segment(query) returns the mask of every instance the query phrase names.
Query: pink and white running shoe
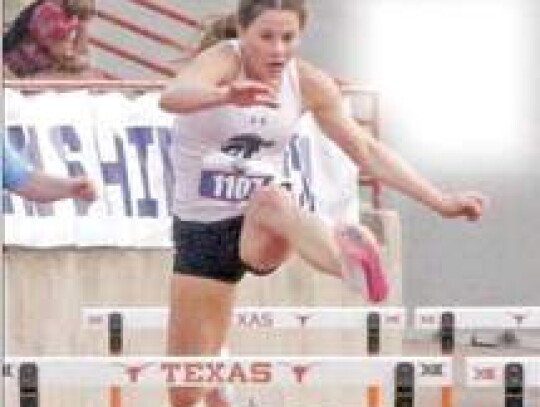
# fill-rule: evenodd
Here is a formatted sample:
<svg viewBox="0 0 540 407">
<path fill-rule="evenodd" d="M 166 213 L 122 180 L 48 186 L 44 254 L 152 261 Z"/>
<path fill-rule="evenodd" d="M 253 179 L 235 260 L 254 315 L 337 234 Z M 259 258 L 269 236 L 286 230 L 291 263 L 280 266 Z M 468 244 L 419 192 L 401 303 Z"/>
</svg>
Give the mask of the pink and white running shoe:
<svg viewBox="0 0 540 407">
<path fill-rule="evenodd" d="M 360 292 L 368 300 L 375 303 L 383 301 L 386 299 L 389 293 L 389 286 L 384 268 L 383 268 L 377 242 L 374 236 L 366 227 L 346 224 L 339 224 L 335 230 L 335 236 L 343 257 L 342 268 L 342 276 L 344 281 L 353 291 Z"/>
</svg>

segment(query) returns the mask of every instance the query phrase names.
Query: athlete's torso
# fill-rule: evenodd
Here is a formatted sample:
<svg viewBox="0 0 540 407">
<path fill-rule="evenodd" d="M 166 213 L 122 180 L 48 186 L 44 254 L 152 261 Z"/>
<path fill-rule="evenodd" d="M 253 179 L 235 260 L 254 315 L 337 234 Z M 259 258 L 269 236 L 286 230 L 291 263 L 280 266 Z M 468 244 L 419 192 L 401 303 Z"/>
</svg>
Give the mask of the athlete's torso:
<svg viewBox="0 0 540 407">
<path fill-rule="evenodd" d="M 246 202 L 255 187 L 269 180 L 272 176 L 282 174 L 283 154 L 294 131 L 302 110 L 302 104 L 296 63 L 293 59 L 284 68 L 278 99 L 280 108 L 273 108 L 261 106 L 249 107 L 221 106 L 183 115 L 179 115 L 175 123 L 175 133 L 173 137 L 172 151 L 175 174 L 175 197 L 174 212 L 180 219 L 208 222 L 241 215 Z M 239 40 L 233 40 L 228 43 L 241 57 Z"/>
</svg>

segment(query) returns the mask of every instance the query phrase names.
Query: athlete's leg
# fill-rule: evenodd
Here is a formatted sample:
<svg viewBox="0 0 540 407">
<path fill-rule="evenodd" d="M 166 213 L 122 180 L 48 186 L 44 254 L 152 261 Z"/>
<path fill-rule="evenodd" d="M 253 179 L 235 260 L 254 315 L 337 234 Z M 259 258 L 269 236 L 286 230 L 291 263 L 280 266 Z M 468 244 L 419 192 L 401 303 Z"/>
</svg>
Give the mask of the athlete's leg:
<svg viewBox="0 0 540 407">
<path fill-rule="evenodd" d="M 387 297 L 388 289 L 381 265 L 378 246 L 376 240 L 368 229 L 362 226 L 346 224 L 336 225 L 298 207 L 287 191 L 277 186 L 269 186 L 258 189 L 254 194 L 246 210 L 243 236 L 241 240 L 241 258 L 255 268 L 267 267 L 281 264 L 291 249 L 295 251 L 305 260 L 320 270 L 331 275 L 344 278 L 351 288 L 360 290 L 367 287 L 370 300 L 379 301 Z"/>
<path fill-rule="evenodd" d="M 333 275 L 339 275 L 340 264 L 339 248 L 329 229 L 325 222 L 308 212 L 299 209 L 288 192 L 282 188 L 273 185 L 261 188 L 254 193 L 246 211 L 241 242 L 241 251 L 242 259 L 252 266 L 253 263 L 264 264 L 268 251 L 272 249 L 274 241 L 281 241 L 281 246 L 288 249 L 293 248 L 302 258 L 316 266 L 320 270 Z M 255 233 L 263 238 L 254 238 Z M 284 256 L 288 251 L 283 250 Z"/>
<path fill-rule="evenodd" d="M 229 328 L 237 284 L 244 274 L 244 266 L 239 257 L 239 242 L 242 224 L 242 217 L 210 223 L 188 222 L 174 218 L 173 231 L 176 252 L 174 266 L 174 273 L 171 284 L 170 309 L 170 316 L 168 332 L 168 350 L 170 355 L 218 355 L 223 346 Z M 172 407 L 189 407 L 205 396 L 207 407 L 229 407 L 228 402 L 222 398 L 220 389 L 206 391 L 194 388 L 171 389 L 170 395 Z"/>
<path fill-rule="evenodd" d="M 240 256 L 245 263 L 251 267 L 251 272 L 258 275 L 265 275 L 271 273 L 285 261 L 289 257 L 291 250 L 291 246 L 283 236 L 255 221 L 248 210 L 244 220 L 240 242 Z"/>
<path fill-rule="evenodd" d="M 236 289 L 236 285 L 220 281 L 183 274 L 174 274 L 171 281 L 170 316 L 168 330 L 168 355 L 176 356 L 218 355 L 225 341 L 230 324 Z M 170 389 L 171 407 L 192 407 L 204 397 L 208 399 L 207 407 L 229 407 L 225 400 L 218 396 L 217 390 L 208 392 L 200 388 L 178 388 Z"/>
</svg>

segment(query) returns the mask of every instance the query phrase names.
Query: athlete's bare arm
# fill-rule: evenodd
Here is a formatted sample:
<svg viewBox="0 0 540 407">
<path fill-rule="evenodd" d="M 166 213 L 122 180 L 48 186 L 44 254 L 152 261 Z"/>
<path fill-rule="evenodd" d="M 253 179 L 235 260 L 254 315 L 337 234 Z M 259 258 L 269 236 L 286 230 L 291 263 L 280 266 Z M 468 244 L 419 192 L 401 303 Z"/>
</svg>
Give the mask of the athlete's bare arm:
<svg viewBox="0 0 540 407">
<path fill-rule="evenodd" d="M 241 68 L 241 61 L 234 49 L 228 43 L 220 43 L 204 51 L 182 68 L 176 77 L 163 92 L 160 101 L 160 108 L 172 113 L 188 113 L 228 104 L 239 106 L 264 105 L 275 106 L 275 92 L 268 86 L 258 81 L 243 79 L 238 79 Z"/>
<path fill-rule="evenodd" d="M 373 138 L 354 121 L 346 112 L 342 95 L 334 81 L 328 75 L 304 61 L 299 61 L 300 86 L 306 108 L 312 111 L 323 132 L 337 144 L 355 162 L 369 173 L 385 184 L 399 191 L 424 204 L 444 216 L 451 217 L 465 216 L 470 220 L 475 220 L 480 217 L 483 211 L 484 199 L 481 195 L 473 192 L 450 194 L 444 193 L 420 175 L 402 159 L 380 142 Z"/>
</svg>

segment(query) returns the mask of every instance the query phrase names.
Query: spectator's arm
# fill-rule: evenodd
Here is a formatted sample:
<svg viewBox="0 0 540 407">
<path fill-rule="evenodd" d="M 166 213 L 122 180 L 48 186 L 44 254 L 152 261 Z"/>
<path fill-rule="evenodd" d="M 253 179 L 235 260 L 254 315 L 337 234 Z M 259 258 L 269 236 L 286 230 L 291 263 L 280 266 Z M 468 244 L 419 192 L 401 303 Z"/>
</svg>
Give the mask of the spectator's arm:
<svg viewBox="0 0 540 407">
<path fill-rule="evenodd" d="M 14 190 L 15 193 L 29 200 L 41 202 L 49 202 L 69 198 L 76 198 L 91 201 L 96 200 L 96 192 L 92 183 L 85 177 L 64 178 L 48 175 L 38 171 L 34 171 L 25 183 Z"/>
<path fill-rule="evenodd" d="M 12 191 L 15 191 L 27 182 L 30 177 L 32 170 L 28 164 L 23 160 L 21 156 L 14 151 L 7 140 L 3 140 L 2 153 L 2 187 Z"/>
</svg>

